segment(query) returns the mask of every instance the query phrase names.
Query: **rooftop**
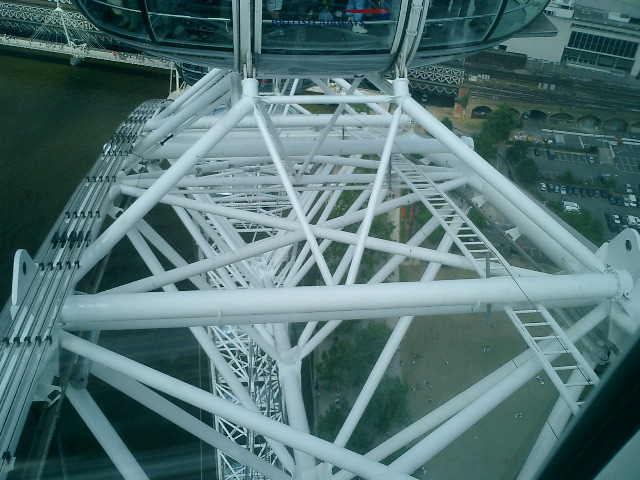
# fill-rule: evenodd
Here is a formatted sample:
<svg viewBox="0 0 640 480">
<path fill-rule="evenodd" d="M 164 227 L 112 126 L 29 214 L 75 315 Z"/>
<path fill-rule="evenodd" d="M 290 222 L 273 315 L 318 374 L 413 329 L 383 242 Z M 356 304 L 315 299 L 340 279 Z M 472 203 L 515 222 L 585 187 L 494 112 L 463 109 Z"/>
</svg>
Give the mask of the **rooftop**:
<svg viewBox="0 0 640 480">
<path fill-rule="evenodd" d="M 597 0 L 575 0 L 574 19 L 591 23 L 595 23 L 628 30 L 640 31 L 640 1 L 636 0 L 611 0 L 605 4 Z"/>
</svg>

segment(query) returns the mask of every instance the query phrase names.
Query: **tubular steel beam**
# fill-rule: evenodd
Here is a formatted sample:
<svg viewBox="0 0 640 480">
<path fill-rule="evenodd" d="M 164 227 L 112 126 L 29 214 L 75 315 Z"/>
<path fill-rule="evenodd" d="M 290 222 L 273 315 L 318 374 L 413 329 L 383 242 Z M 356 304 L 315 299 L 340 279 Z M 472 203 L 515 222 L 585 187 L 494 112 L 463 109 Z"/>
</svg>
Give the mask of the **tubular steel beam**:
<svg viewBox="0 0 640 480">
<path fill-rule="evenodd" d="M 304 313 L 378 309 L 386 310 L 412 307 L 468 305 L 539 302 L 584 299 L 591 299 L 595 305 L 605 298 L 614 298 L 620 295 L 619 279 L 615 274 L 603 273 L 521 278 L 504 278 L 450 280 L 435 282 L 404 282 L 399 284 L 353 285 L 268 289 L 257 289 L 241 291 L 143 293 L 139 294 L 105 294 L 74 296 L 68 299 L 62 311 L 62 319 L 70 330 L 74 322 L 136 320 L 152 320 L 156 318 L 179 317 L 203 317 L 212 316 L 212 324 L 234 323 L 233 317 L 253 314 L 258 319 L 261 315 L 274 314 L 299 314 Z"/>
</svg>

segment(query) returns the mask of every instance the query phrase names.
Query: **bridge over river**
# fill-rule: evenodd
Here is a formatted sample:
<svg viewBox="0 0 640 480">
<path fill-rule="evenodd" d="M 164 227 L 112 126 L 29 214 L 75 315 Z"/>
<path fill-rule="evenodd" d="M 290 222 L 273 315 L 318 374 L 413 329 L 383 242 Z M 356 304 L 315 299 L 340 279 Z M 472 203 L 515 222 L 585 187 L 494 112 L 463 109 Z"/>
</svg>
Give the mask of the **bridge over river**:
<svg viewBox="0 0 640 480">
<path fill-rule="evenodd" d="M 163 69 L 171 69 L 173 63 L 169 60 L 153 57 L 145 54 L 122 51 L 117 41 L 100 32 L 72 7 L 58 5 L 54 7 L 38 6 L 24 2 L 16 3 L 0 2 L 0 45 L 59 54 L 70 56 L 72 65 L 86 58 L 132 64 Z"/>
</svg>

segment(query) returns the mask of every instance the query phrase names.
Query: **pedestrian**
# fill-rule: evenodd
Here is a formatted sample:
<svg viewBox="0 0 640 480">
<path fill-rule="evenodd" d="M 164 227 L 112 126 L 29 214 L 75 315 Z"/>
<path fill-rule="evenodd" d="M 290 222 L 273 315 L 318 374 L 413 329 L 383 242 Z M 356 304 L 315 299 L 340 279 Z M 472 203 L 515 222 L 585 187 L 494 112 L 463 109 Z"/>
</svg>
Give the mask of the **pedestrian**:
<svg viewBox="0 0 640 480">
<path fill-rule="evenodd" d="M 366 0 L 349 0 L 347 4 L 346 11 L 348 17 L 352 20 L 354 24 L 351 30 L 355 33 L 361 34 L 365 34 L 369 31 L 364 27 L 364 23 L 362 22 L 363 14 L 361 11 L 365 9 L 366 4 Z"/>
<path fill-rule="evenodd" d="M 267 35 L 272 37 L 281 36 L 285 34 L 284 30 L 280 22 L 280 15 L 282 8 L 283 4 L 283 0 L 267 0 L 266 5 L 268 13 L 272 20 L 272 24 L 277 24 L 276 28 L 270 31 Z"/>
</svg>

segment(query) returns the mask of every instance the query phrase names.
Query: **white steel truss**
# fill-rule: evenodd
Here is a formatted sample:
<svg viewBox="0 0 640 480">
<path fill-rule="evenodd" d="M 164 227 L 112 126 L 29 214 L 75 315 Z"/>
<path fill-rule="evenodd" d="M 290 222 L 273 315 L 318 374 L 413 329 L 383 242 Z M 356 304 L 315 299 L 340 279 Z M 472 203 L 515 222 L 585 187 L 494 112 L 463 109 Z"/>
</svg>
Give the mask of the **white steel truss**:
<svg viewBox="0 0 640 480">
<path fill-rule="evenodd" d="M 218 452 L 218 478 L 330 479 L 369 478 L 401 479 L 429 466 L 440 453 L 528 383 L 546 376 L 561 398 L 548 420 L 556 432 L 583 403 L 577 397 L 598 383 L 592 360 L 600 350 L 614 348 L 637 330 L 637 288 L 640 235 L 629 229 L 595 252 L 473 151 L 471 138 L 458 138 L 409 96 L 407 79 L 367 78 L 379 91 L 359 91 L 360 81 L 314 79 L 314 90 L 297 94 L 297 82 L 282 82 L 274 92 L 260 94 L 257 80 L 215 69 L 176 99 L 136 111 L 104 151 L 95 169 L 75 196 L 78 207 L 68 210 L 56 232 L 53 258 L 40 253 L 33 263 L 24 252 L 17 256 L 12 309 L 14 328 L 2 344 L 3 379 L 21 375 L 12 366 L 15 352 L 45 343 L 91 361 L 90 373 L 203 440 Z M 375 437 L 373 448 L 357 452 L 351 446 L 366 411 L 390 372 L 397 372 L 416 326 L 461 317 L 469 327 L 501 317 L 524 340 L 520 355 L 508 356 L 478 377 L 459 379 L 451 396 Z M 95 332 L 158 329 L 188 327 L 210 364 L 211 389 L 197 386 L 97 344 Z M 360 386 L 336 396 L 312 385 L 315 367 L 345 326 L 363 321 L 385 321 L 391 332 Z M 125 478 L 145 478 L 145 473 L 91 397 L 88 390 L 68 386 L 67 396 Z M 45 285 L 49 277 L 76 290 L 64 290 L 48 318 L 46 335 L 36 342 L 26 334 L 32 306 L 30 284 Z M 90 272 L 104 272 L 102 260 L 125 246 L 137 254 L 147 270 L 128 270 L 117 284 L 91 294 Z M 543 269 L 520 261 L 484 221 L 499 213 L 521 236 L 544 252 Z M 539 407 L 542 421 L 532 425 L 547 443 L 529 456 L 515 453 L 516 474 L 526 462 L 521 478 L 529 478 L 550 448 L 545 420 L 554 403 Z M 349 407 L 332 437 L 321 438 L 316 429 L 320 415 L 348 399 Z M 214 415 L 211 425 L 194 417 L 167 397 Z M 32 376 L 50 384 L 51 371 L 41 367 Z M 380 221 L 394 225 L 392 234 L 382 235 L 377 226 Z M 408 263 L 417 277 L 399 278 Z M 10 396 L 19 390 L 3 381 Z M 34 393 L 23 387 L 20 399 Z M 173 218 L 170 227 L 156 220 Z M 6 469 L 12 457 L 4 455 Z"/>
<path fill-rule="evenodd" d="M 60 13 L 55 13 L 57 9 L 47 7 L 38 7 L 26 4 L 20 4 L 0 2 L 0 15 L 4 18 L 12 19 L 39 24 L 43 24 L 50 23 L 52 17 L 60 18 Z M 65 22 L 70 26 L 76 29 L 81 29 L 98 33 L 97 29 L 83 16 L 76 11 L 65 11 L 64 16 Z M 65 2 L 55 2 L 58 3 L 67 3 Z"/>
</svg>

